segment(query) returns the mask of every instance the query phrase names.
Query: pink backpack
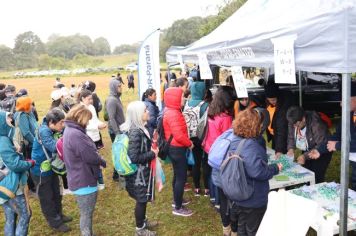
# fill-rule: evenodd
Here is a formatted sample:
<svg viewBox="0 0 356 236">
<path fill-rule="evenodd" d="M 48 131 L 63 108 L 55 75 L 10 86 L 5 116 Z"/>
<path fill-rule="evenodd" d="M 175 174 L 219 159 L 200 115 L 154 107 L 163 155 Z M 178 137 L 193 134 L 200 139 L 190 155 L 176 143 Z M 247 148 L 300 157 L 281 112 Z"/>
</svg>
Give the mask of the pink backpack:
<svg viewBox="0 0 356 236">
<path fill-rule="evenodd" d="M 64 161 L 63 150 L 63 137 L 62 137 L 58 139 L 56 145 L 57 152 L 59 157 L 62 161 Z"/>
</svg>

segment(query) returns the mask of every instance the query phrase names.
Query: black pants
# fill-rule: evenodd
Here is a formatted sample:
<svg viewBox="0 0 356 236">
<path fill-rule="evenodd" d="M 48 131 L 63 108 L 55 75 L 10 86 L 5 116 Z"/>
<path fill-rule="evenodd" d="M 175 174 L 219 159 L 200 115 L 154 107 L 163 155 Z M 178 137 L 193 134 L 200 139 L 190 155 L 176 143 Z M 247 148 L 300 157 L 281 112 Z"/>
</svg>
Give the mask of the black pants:
<svg viewBox="0 0 356 236">
<path fill-rule="evenodd" d="M 193 167 L 193 177 L 195 188 L 199 189 L 200 188 L 200 184 L 201 168 L 203 169 L 203 177 L 204 185 L 205 189 L 209 189 L 209 179 L 211 172 L 211 168 L 208 164 L 208 157 L 204 152 L 200 146 L 194 146 L 193 151 L 194 158 L 195 164 Z"/>
<path fill-rule="evenodd" d="M 169 154 L 168 154 L 171 159 L 173 167 L 173 171 L 174 173 L 172 185 L 173 187 L 173 195 L 176 209 L 180 209 L 182 206 L 183 197 L 184 191 L 184 186 L 186 182 L 187 176 L 187 159 L 186 157 L 187 149 L 182 147 L 175 147 L 171 146 L 169 149 Z"/>
<path fill-rule="evenodd" d="M 226 227 L 230 225 L 233 232 L 236 232 L 237 228 L 237 223 L 236 221 L 232 221 L 230 215 L 230 210 L 229 201 L 228 199 L 221 188 L 218 188 L 218 191 L 220 203 L 220 214 L 223 226 Z"/>
<path fill-rule="evenodd" d="M 332 153 L 330 152 L 328 153 L 321 154 L 319 158 L 315 160 L 306 160 L 304 166 L 306 168 L 314 172 L 315 174 L 315 179 L 316 183 L 319 183 L 324 182 L 326 171 L 330 162 L 332 157 Z"/>
<path fill-rule="evenodd" d="M 116 172 L 115 168 L 113 168 L 113 173 L 112 177 L 114 180 L 118 180 L 119 179 L 119 175 L 117 171 Z M 112 143 L 115 141 L 116 135 L 112 133 L 109 133 L 111 141 L 112 141 Z"/>
<path fill-rule="evenodd" d="M 61 176 L 63 184 L 63 188 L 66 189 L 68 189 L 68 187 L 67 174 L 65 174 Z"/>
<path fill-rule="evenodd" d="M 136 227 L 138 228 L 142 228 L 144 225 L 146 217 L 146 210 L 147 202 L 141 203 L 143 202 L 137 202 L 136 200 L 135 213 Z"/>
<path fill-rule="evenodd" d="M 31 174 L 34 181 L 38 189 L 38 195 L 40 202 L 42 212 L 46 219 L 49 225 L 54 228 L 58 228 L 63 223 L 62 216 L 63 218 L 62 207 L 62 197 L 60 194 L 59 184 L 59 180 L 58 175 L 54 174 L 50 176 L 41 177 L 37 176 Z"/>
<path fill-rule="evenodd" d="M 265 206 L 258 208 L 248 208 L 234 205 L 231 209 L 231 219 L 232 219 L 238 223 L 237 232 L 239 236 L 252 236 L 256 235 L 257 231 L 265 213 L 267 206 Z"/>
</svg>

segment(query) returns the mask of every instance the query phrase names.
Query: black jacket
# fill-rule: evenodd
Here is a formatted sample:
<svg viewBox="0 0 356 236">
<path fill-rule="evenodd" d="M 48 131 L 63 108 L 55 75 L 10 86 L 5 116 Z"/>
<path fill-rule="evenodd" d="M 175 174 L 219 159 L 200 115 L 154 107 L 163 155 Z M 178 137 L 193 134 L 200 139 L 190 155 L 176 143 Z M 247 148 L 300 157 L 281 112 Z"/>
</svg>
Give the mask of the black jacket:
<svg viewBox="0 0 356 236">
<path fill-rule="evenodd" d="M 319 114 L 315 111 L 305 111 L 306 123 L 306 136 L 308 144 L 308 148 L 307 152 L 302 153 L 307 158 L 310 150 L 317 149 L 321 154 L 329 152 L 323 148 L 324 143 L 326 142 L 329 134 L 328 128 L 325 122 L 320 118 Z M 288 149 L 296 149 L 295 130 L 293 124 L 289 123 L 288 126 Z"/>
<path fill-rule="evenodd" d="M 147 123 L 147 128 L 151 136 L 152 137 L 153 137 L 153 133 L 156 128 L 157 130 L 157 120 L 159 113 L 159 109 L 155 102 L 151 101 L 147 98 L 146 98 L 144 102 L 145 103 L 147 108 L 149 112 L 150 119 L 149 120 Z"/>
<path fill-rule="evenodd" d="M 272 148 L 277 152 L 286 153 L 287 151 L 288 126 L 288 122 L 286 116 L 287 111 L 294 103 L 293 95 L 290 92 L 286 91 L 281 91 L 277 99 L 276 111 L 275 112 L 272 121 L 272 127 L 274 131 L 274 135 L 273 135 L 267 130 L 267 135 L 268 141 L 272 140 Z"/>
<path fill-rule="evenodd" d="M 137 172 L 129 176 L 126 176 L 126 189 L 129 195 L 133 198 L 138 202 L 148 202 L 151 196 L 147 197 L 147 193 L 151 194 L 151 190 L 148 189 L 150 172 L 150 163 L 153 158 L 154 160 L 155 154 L 151 150 L 151 143 L 150 139 L 140 128 L 134 128 L 129 130 L 128 138 L 129 136 L 128 155 L 133 163 L 137 164 L 138 168 Z M 150 189 L 153 187 L 151 181 Z"/>
</svg>

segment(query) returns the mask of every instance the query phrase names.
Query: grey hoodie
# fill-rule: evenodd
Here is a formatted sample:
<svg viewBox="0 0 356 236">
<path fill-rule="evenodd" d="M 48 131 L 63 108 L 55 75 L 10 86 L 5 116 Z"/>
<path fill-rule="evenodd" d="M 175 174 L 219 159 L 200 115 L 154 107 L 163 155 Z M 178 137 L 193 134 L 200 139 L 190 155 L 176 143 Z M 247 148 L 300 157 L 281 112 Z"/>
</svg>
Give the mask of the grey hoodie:
<svg viewBox="0 0 356 236">
<path fill-rule="evenodd" d="M 109 127 L 109 132 L 113 134 L 118 134 L 120 131 L 120 125 L 125 122 L 125 119 L 123 110 L 123 106 L 120 99 L 121 93 L 117 93 L 117 89 L 121 84 L 121 82 L 115 79 L 112 79 L 109 85 L 110 93 L 107 99 L 105 104 L 109 119 L 108 125 Z"/>
</svg>

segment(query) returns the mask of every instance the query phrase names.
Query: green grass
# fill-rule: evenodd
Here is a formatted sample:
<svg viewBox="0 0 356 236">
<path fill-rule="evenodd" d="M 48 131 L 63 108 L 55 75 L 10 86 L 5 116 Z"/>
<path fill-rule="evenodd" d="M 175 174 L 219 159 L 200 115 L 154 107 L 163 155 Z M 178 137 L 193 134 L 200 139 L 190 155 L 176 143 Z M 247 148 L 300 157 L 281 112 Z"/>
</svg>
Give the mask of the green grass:
<svg viewBox="0 0 356 236">
<path fill-rule="evenodd" d="M 159 221 L 160 225 L 157 229 L 158 235 L 221 235 L 222 227 L 220 217 L 211 206 L 208 198 L 202 197 L 194 197 L 192 192 L 185 193 L 185 197 L 192 199 L 192 203 L 188 206 L 194 211 L 194 216 L 186 218 L 173 216 L 171 212 L 172 190 L 171 186 L 172 174 L 172 170 L 170 165 L 164 165 L 167 181 L 162 193 L 157 193 L 155 202 L 152 204 L 148 204 L 147 213 L 148 217 Z M 94 215 L 94 230 L 97 235 L 133 235 L 135 226 L 134 219 L 134 206 L 135 202 L 129 197 L 125 190 L 120 190 L 117 184 L 111 180 L 112 171 L 111 156 L 111 144 L 106 130 L 102 132 L 105 146 L 101 153 L 107 161 L 108 166 L 104 171 L 104 177 L 106 186 L 105 190 L 99 192 L 99 196 Z M 18 89 L 23 88 L 27 88 L 30 95 L 35 101 L 40 117 L 44 116 L 48 110 L 50 103 L 50 94 L 54 82 L 53 78 L 25 78 L 21 79 L 2 80 L 8 84 L 14 84 Z M 30 199 L 33 214 L 30 223 L 29 235 L 37 236 L 48 235 L 62 235 L 51 230 L 48 226 L 41 212 L 38 200 L 34 198 Z M 108 94 L 108 84 L 110 79 L 110 75 L 91 75 L 90 77 L 80 76 L 63 78 L 62 82 L 68 86 L 72 83 L 78 84 L 81 81 L 89 79 L 94 81 L 97 85 L 97 92 L 103 103 Z M 74 197 L 66 195 L 63 199 L 63 205 L 64 213 L 73 216 L 74 220 L 69 225 L 73 230 L 68 235 L 79 235 L 79 211 Z M 340 153 L 334 153 L 333 158 L 329 166 L 326 176 L 326 180 L 339 182 L 340 170 Z M 129 102 L 138 99 L 137 90 L 134 92 L 128 91 L 125 86 L 122 99 L 125 108 Z M 0 206 L 0 236 L 3 233 L 4 217 L 3 209 Z M 122 75 L 125 80 L 127 74 L 123 71 Z M 311 230 L 307 235 L 315 235 Z M 192 178 L 188 181 L 192 184 Z M 116 59 L 110 58 L 111 62 Z M 137 86 L 137 78 L 135 81 Z"/>
<path fill-rule="evenodd" d="M 138 55 L 133 53 L 129 53 L 127 54 L 116 55 L 104 56 L 98 57 L 98 59 L 102 59 L 105 61 L 98 67 L 114 67 L 112 66 L 119 67 L 117 66 L 124 67 L 125 69 L 126 65 L 127 65 L 138 60 Z"/>
</svg>

